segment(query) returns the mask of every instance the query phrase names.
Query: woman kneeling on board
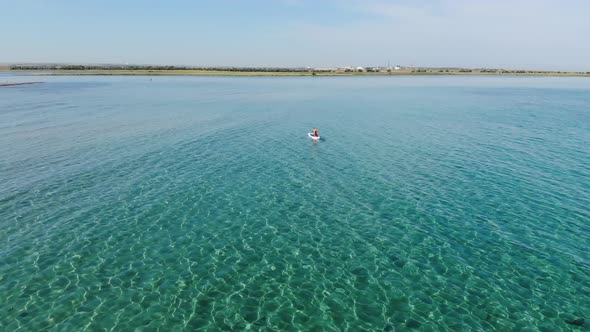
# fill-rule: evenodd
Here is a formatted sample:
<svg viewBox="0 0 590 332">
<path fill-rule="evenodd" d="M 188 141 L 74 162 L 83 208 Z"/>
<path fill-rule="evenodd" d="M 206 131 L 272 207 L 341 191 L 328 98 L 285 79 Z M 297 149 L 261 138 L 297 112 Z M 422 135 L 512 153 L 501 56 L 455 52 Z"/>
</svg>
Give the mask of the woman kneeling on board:
<svg viewBox="0 0 590 332">
<path fill-rule="evenodd" d="M 308 133 L 308 136 L 315 142 L 320 139 L 319 133 L 319 129 L 317 128 L 313 128 L 311 133 Z"/>
</svg>

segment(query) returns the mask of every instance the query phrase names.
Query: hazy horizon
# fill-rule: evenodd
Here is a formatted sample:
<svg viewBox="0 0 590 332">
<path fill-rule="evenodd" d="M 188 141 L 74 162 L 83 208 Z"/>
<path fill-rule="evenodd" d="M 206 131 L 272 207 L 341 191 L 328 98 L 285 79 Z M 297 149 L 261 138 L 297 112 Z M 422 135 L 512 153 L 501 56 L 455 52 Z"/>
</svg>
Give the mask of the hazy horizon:
<svg viewBox="0 0 590 332">
<path fill-rule="evenodd" d="M 224 0 L 206 4 L 187 1 L 162 2 L 133 0 L 122 3 L 109 0 L 98 3 L 74 3 L 63 0 L 50 2 L 30 0 L 11 2 L 0 0 L 0 6 L 7 13 L 0 24 L 6 34 L 0 61 L 5 64 L 29 63 L 116 64 L 259 67 L 296 67 L 375 66 L 395 65 L 425 67 L 497 68 L 535 70 L 590 71 L 590 47 L 585 37 L 590 30 L 590 22 L 585 16 L 590 10 L 590 2 L 580 0 L 552 1 L 519 0 L 515 1 L 501 0 L 490 3 L 484 1 L 450 0 L 389 1 L 375 0 L 320 1 L 296 0 L 238 2 Z"/>
</svg>

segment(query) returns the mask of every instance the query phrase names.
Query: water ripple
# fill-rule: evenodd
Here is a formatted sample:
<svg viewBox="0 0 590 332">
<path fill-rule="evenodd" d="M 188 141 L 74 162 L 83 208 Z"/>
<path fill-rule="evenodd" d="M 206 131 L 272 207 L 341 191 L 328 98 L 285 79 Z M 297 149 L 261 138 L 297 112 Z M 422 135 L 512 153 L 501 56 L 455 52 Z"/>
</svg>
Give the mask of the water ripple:
<svg viewBox="0 0 590 332">
<path fill-rule="evenodd" d="M 590 180 L 588 111 L 590 87 L 571 78 L 571 89 L 551 81 L 502 78 L 327 79 L 273 78 L 159 78 L 150 83 L 139 78 L 59 78 L 41 87 L 0 91 L 0 179 L 0 309 L 1 330 L 276 330 L 377 331 L 412 330 L 529 330 L 568 331 L 574 318 L 590 318 L 590 259 Z M 325 139 L 313 145 L 304 133 L 311 126 L 319 126 Z"/>
</svg>

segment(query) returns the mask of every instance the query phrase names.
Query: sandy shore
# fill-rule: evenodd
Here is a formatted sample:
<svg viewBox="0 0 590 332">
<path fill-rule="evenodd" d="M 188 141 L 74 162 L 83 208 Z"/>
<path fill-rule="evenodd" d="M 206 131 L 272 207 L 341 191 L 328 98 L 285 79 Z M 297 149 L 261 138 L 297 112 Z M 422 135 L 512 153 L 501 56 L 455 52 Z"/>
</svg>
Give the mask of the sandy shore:
<svg viewBox="0 0 590 332">
<path fill-rule="evenodd" d="M 544 76 L 567 77 L 590 77 L 590 74 L 579 72 L 511 72 L 495 73 L 479 71 L 466 72 L 454 71 L 447 72 L 442 70 L 418 71 L 402 70 L 389 73 L 385 72 L 316 72 L 298 71 L 288 72 L 242 71 L 191 70 L 79 70 L 52 70 L 48 72 L 32 74 L 36 76 L 397 76 L 414 75 L 419 76 L 442 75 L 462 75 L 509 76 Z"/>
</svg>

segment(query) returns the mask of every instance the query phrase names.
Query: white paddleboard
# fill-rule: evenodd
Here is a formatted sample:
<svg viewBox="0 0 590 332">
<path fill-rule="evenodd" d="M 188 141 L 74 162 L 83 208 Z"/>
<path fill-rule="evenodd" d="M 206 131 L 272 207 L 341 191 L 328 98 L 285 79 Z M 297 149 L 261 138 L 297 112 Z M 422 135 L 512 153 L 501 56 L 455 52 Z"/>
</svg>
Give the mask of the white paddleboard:
<svg viewBox="0 0 590 332">
<path fill-rule="evenodd" d="M 316 137 L 315 135 L 314 137 L 312 133 L 308 133 L 308 137 L 314 140 L 318 140 L 321 138 L 318 136 Z"/>
</svg>

